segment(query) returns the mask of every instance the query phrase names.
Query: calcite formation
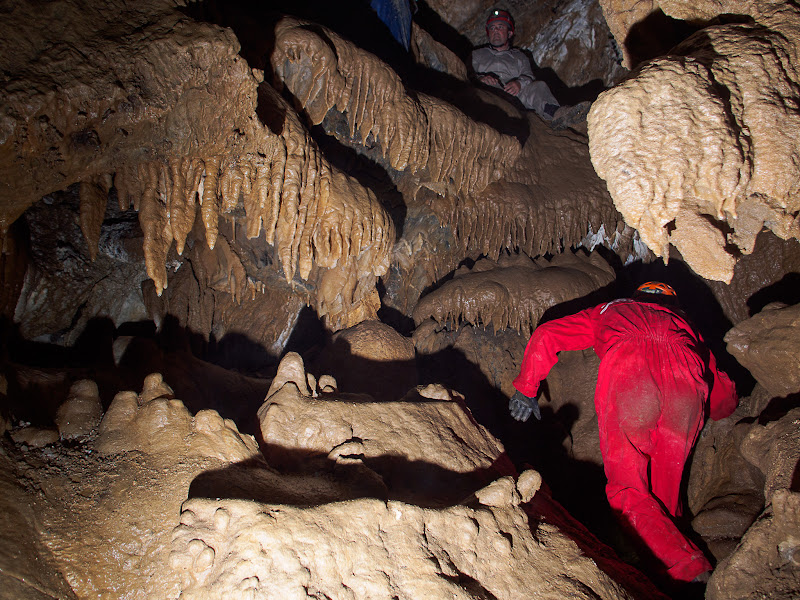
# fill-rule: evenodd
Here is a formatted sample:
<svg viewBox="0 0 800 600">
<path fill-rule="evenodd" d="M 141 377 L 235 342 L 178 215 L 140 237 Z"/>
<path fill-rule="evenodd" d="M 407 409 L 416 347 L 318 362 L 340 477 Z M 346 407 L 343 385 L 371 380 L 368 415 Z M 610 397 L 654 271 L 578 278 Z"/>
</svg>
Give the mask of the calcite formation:
<svg viewBox="0 0 800 600">
<path fill-rule="evenodd" d="M 786 600 L 796 597 L 800 584 L 797 573 L 800 561 L 800 526 L 800 493 L 784 488 L 775 492 L 770 505 L 745 535 L 735 551 L 718 565 L 708 585 L 705 597 L 709 600 L 742 600 L 755 597 L 764 597 Z"/>
<path fill-rule="evenodd" d="M 238 56 L 239 44 L 230 30 L 195 22 L 179 12 L 171 1 L 151 0 L 134 11 L 126 11 L 123 3 L 103 5 L 103 10 L 116 15 L 108 31 L 106 19 L 97 19 L 93 9 L 68 2 L 51 3 L 43 15 L 27 3 L 16 3 L 4 13 L 4 44 L 21 50 L 3 64 L 9 83 L 2 89 L 2 122 L 0 220 L 3 231 L 34 201 L 46 194 L 80 182 L 81 226 L 94 257 L 104 200 L 113 184 L 122 208 L 132 206 L 139 211 L 147 270 L 159 294 L 167 285 L 166 261 L 172 246 L 180 256 L 196 220 L 203 222 L 206 244 L 213 249 L 219 235 L 219 221 L 242 207 L 248 238 L 264 237 L 274 247 L 287 282 L 308 278 L 314 265 L 325 271 L 316 305 L 335 329 L 340 321 L 346 326 L 375 313 L 374 277 L 386 271 L 394 227 L 372 194 L 327 163 L 292 110 L 267 86 L 258 87 L 263 77 Z M 249 283 L 243 275 L 230 279 L 230 293 L 241 296 Z M 61 27 L 42 33 L 37 24 L 57 20 Z M 257 102 L 268 117 L 266 126 L 256 114 Z M 333 286 L 323 284 L 331 279 L 343 284 L 332 297 Z"/>
<path fill-rule="evenodd" d="M 304 507 L 230 500 L 191 500 L 183 505 L 182 526 L 175 532 L 173 567 L 182 577 L 181 597 L 194 599 L 215 598 L 268 598 L 303 599 L 311 597 L 416 599 L 420 598 L 509 599 L 534 595 L 538 598 L 632 598 L 554 527 L 543 522 L 530 531 L 525 513 L 517 504 L 521 495 L 510 480 L 500 502 L 496 496 L 485 501 L 434 510 L 408 503 L 367 498 Z M 557 562 L 550 559 L 555 553 L 563 558 Z"/>
<path fill-rule="evenodd" d="M 800 37 L 797 26 L 800 13 L 793 5 L 765 0 L 745 4 L 752 22 L 722 24 L 706 27 L 671 51 L 671 55 L 648 62 L 628 80 L 601 95 L 593 105 L 588 117 L 591 159 L 599 175 L 606 180 L 614 202 L 628 224 L 637 229 L 654 254 L 667 258 L 669 243 L 677 247 L 688 264 L 702 277 L 728 282 L 732 279 L 737 253 L 751 253 L 757 236 L 765 227 L 782 239 L 800 239 L 797 132 L 800 128 L 800 117 L 797 113 L 797 50 Z M 686 17 L 690 11 L 684 5 L 679 13 Z"/>
<path fill-rule="evenodd" d="M 269 463 L 278 467 L 311 469 L 320 461 L 346 465 L 354 470 L 375 472 L 383 484 L 378 487 L 396 494 L 401 487 L 406 498 L 425 498 L 427 502 L 445 503 L 458 501 L 469 493 L 469 487 L 487 483 L 495 471 L 492 467 L 503 455 L 502 446 L 484 428 L 474 425 L 458 398 L 440 386 L 413 388 L 398 402 L 377 401 L 370 396 L 351 394 L 341 391 L 333 395 L 308 389 L 303 362 L 297 354 L 289 353 L 283 360 L 265 401 L 258 413 L 262 437 L 268 449 L 265 454 Z M 407 435 L 394 434 L 400 422 Z M 414 477 L 424 481 L 424 485 L 413 485 Z"/>
<path fill-rule="evenodd" d="M 421 299 L 414 311 L 414 318 L 417 325 L 432 317 L 440 327 L 447 323 L 455 324 L 466 322 L 475 326 L 492 327 L 494 331 L 511 328 L 529 336 L 547 309 L 561 303 L 585 296 L 611 283 L 615 278 L 613 270 L 596 252 L 587 256 L 580 253 L 565 252 L 557 255 L 550 261 L 543 259 L 532 260 L 523 254 L 504 257 L 496 263 L 487 259 L 480 261 L 471 269 L 463 268 L 456 272 L 454 278 Z"/>
<path fill-rule="evenodd" d="M 468 193 L 482 189 L 502 175 L 503 165 L 515 161 L 521 149 L 517 139 L 502 135 L 487 125 L 474 122 L 450 105 L 424 94 L 409 95 L 401 80 L 388 65 L 327 29 L 319 35 L 303 22 L 286 18 L 277 25 L 275 47 L 271 61 L 278 78 L 287 86 L 314 124 L 321 123 L 327 112 L 334 107 L 346 116 L 352 137 L 358 133 L 363 144 L 369 139 L 379 144 L 388 163 L 394 170 L 427 171 L 430 181 L 441 186 L 451 183 L 457 190 Z"/>
<path fill-rule="evenodd" d="M 73 439 L 88 434 L 99 425 L 103 414 L 103 410 L 97 384 L 91 380 L 80 380 L 72 385 L 67 399 L 58 409 L 55 420 L 58 427 L 61 439 Z"/>
<path fill-rule="evenodd" d="M 28 472 L 28 500 L 20 502 L 23 507 L 30 501 L 36 515 L 33 541 L 41 539 L 47 551 L 37 560 L 50 565 L 50 556 L 76 596 L 82 598 L 175 598 L 179 590 L 179 579 L 168 567 L 172 531 L 179 524 L 180 505 L 185 500 L 194 479 L 204 472 L 223 469 L 237 462 L 259 459 L 258 446 L 253 437 L 240 433 L 233 423 L 210 409 L 191 415 L 180 400 L 172 398 L 172 391 L 159 374 L 151 374 L 141 392 L 127 391 L 118 393 L 103 419 L 97 437 L 84 437 L 69 447 L 52 445 L 30 461 L 37 467 Z M 72 597 L 71 593 L 61 592 L 53 597 Z M 4 515 L 11 508 L 4 505 Z M 58 475 L 66 471 L 71 476 Z"/>
<path fill-rule="evenodd" d="M 349 393 L 365 393 L 378 400 L 398 400 L 417 385 L 417 372 L 414 345 L 411 339 L 400 334 L 390 326 L 375 320 L 367 320 L 353 327 L 337 332 L 315 361 L 314 367 L 309 369 L 316 373 L 331 375 L 337 381 L 337 391 Z M 372 373 L 376 377 L 364 377 L 364 373 Z"/>
<path fill-rule="evenodd" d="M 331 114 L 337 112 L 345 117 L 349 134 L 336 136 L 388 168 L 411 211 L 421 207 L 433 213 L 441 224 L 451 228 L 459 251 L 451 256 L 446 246 L 433 253 L 426 282 L 414 282 L 421 289 L 455 267 L 462 257 L 486 254 L 495 259 L 503 250 L 519 248 L 532 255 L 554 252 L 580 242 L 589 228 L 614 230 L 619 220 L 603 183 L 593 172 L 584 137 L 567 132 L 555 132 L 536 116 L 525 116 L 525 143 L 484 123 L 475 122 L 453 106 L 435 97 L 408 91 L 397 75 L 384 63 L 328 30 L 322 36 L 296 20 L 284 19 L 276 28 L 277 40 L 271 61 L 278 78 L 286 85 L 313 123 L 327 123 L 333 129 Z M 404 229 L 404 236 L 396 247 L 393 262 L 405 272 L 407 262 L 402 243 L 418 244 Z M 417 221 L 411 220 L 409 230 L 414 232 Z"/>
</svg>

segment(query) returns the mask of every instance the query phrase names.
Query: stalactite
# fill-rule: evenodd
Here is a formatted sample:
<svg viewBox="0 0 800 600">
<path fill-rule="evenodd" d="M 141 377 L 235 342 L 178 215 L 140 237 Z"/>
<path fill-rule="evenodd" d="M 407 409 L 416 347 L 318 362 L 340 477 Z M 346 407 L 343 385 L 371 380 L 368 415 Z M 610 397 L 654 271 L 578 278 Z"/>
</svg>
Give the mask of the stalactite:
<svg viewBox="0 0 800 600">
<path fill-rule="evenodd" d="M 135 189 L 142 189 L 141 200 L 136 200 L 145 241 L 146 268 L 159 294 L 167 286 L 166 257 L 174 240 L 179 255 L 195 221 L 198 197 L 201 203 L 201 217 L 209 250 L 219 242 L 219 220 L 222 214 L 232 212 L 242 200 L 246 216 L 245 230 L 248 238 L 258 237 L 263 227 L 267 241 L 274 245 L 287 282 L 297 277 L 308 279 L 315 264 L 327 270 L 329 281 L 336 280 L 337 285 L 321 286 L 314 303 L 320 315 L 324 315 L 334 328 L 355 324 L 364 318 L 374 317 L 379 305 L 374 289 L 376 277 L 386 272 L 394 233 L 393 223 L 373 194 L 351 178 L 331 168 L 313 143 L 297 117 L 288 113 L 281 134 L 263 145 L 264 152 L 236 157 L 187 157 L 171 159 L 167 165 L 157 161 L 144 162 L 139 167 L 139 179 L 133 182 L 128 171 L 117 172 L 118 192 L 128 199 Z M 239 302 L 248 288 L 247 277 L 241 266 L 226 276 L 230 292 Z"/>
<path fill-rule="evenodd" d="M 219 167 L 220 163 L 219 157 L 209 157 L 204 160 L 204 171 L 202 183 L 202 193 L 200 197 L 202 219 L 205 226 L 206 238 L 209 248 L 213 250 L 218 234 L 218 221 L 219 213 L 218 190 Z"/>
<path fill-rule="evenodd" d="M 112 184 L 110 176 L 103 175 L 86 182 L 81 182 L 79 187 L 80 207 L 79 217 L 81 230 L 88 245 L 90 258 L 93 262 L 97 257 L 102 224 L 108 199 L 108 195 Z"/>
<path fill-rule="evenodd" d="M 146 162 L 139 165 L 139 176 L 142 182 L 142 194 L 139 204 L 139 219 L 144 236 L 144 251 L 147 274 L 153 280 L 159 297 L 167 285 L 166 260 L 167 252 L 172 241 L 171 231 L 167 215 L 166 198 L 163 188 L 165 184 L 161 175 L 163 166 L 154 162 Z"/>
<path fill-rule="evenodd" d="M 329 109 L 335 108 L 346 115 L 352 138 L 358 133 L 363 144 L 370 136 L 378 143 L 393 169 L 417 173 L 426 169 L 434 182 L 452 182 L 463 193 L 477 192 L 499 177 L 506 165 L 514 162 L 521 151 L 519 142 L 514 138 L 500 134 L 489 126 L 474 122 L 452 106 L 423 94 L 413 97 L 407 93 L 400 78 L 386 65 L 372 55 L 357 48 L 331 31 L 325 31 L 325 38 L 303 27 L 303 23 L 286 18 L 276 26 L 276 42 L 272 60 L 276 74 L 306 110 L 313 123 L 320 123 Z"/>
</svg>

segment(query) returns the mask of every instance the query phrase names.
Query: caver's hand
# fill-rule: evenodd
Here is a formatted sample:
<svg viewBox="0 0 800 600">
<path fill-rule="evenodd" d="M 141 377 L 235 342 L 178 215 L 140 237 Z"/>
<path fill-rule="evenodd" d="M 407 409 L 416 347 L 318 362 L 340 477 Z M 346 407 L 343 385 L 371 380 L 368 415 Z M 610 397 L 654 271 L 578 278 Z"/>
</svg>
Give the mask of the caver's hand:
<svg viewBox="0 0 800 600">
<path fill-rule="evenodd" d="M 484 74 L 478 76 L 478 80 L 483 83 L 495 87 L 501 87 L 501 82 L 495 75 L 491 74 Z"/>
<path fill-rule="evenodd" d="M 512 417 L 517 420 L 524 422 L 533 414 L 537 420 L 541 420 L 541 415 L 537 399 L 526 396 L 519 391 L 516 391 L 509 400 L 509 410 Z"/>
<path fill-rule="evenodd" d="M 513 96 L 517 96 L 521 89 L 521 85 L 518 79 L 514 79 L 504 84 L 504 91 L 509 94 Z"/>
</svg>

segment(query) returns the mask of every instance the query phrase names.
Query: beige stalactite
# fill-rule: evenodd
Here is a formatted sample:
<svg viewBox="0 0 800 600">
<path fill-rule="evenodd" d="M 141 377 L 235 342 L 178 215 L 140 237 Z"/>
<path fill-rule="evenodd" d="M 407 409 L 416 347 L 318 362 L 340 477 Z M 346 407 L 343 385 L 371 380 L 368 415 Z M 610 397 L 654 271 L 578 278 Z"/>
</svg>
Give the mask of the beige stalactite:
<svg viewBox="0 0 800 600">
<path fill-rule="evenodd" d="M 505 165 L 515 162 L 521 150 L 519 142 L 514 138 L 500 134 L 490 127 L 474 122 L 452 106 L 421 94 L 415 99 L 407 94 L 401 80 L 390 68 L 374 56 L 354 46 L 331 31 L 325 31 L 325 39 L 303 27 L 303 23 L 286 18 L 276 26 L 276 42 L 272 60 L 276 74 L 295 96 L 315 124 L 321 122 L 328 110 L 334 107 L 345 114 L 353 137 L 358 133 L 363 144 L 370 136 L 379 144 L 384 155 L 394 169 L 419 172 L 427 168 L 433 181 L 448 182 L 452 179 L 459 190 L 465 193 L 477 192 L 501 175 Z"/>
<path fill-rule="evenodd" d="M 210 249 L 214 248 L 218 234 L 218 221 L 219 213 L 218 190 L 219 167 L 220 163 L 219 157 L 209 157 L 204 160 L 204 176 L 202 184 L 203 188 L 201 199 L 201 213 L 203 222 L 205 226 L 207 244 Z"/>
<path fill-rule="evenodd" d="M 97 258 L 100 234 L 108 199 L 108 194 L 111 187 L 111 176 L 99 176 L 88 182 L 81 182 L 79 188 L 80 207 L 79 218 L 81 230 L 88 244 L 89 254 L 92 261 Z"/>
<path fill-rule="evenodd" d="M 154 283 L 159 297 L 167 285 L 166 260 L 167 252 L 172 241 L 171 231 L 169 227 L 165 197 L 161 190 L 164 183 L 160 174 L 162 170 L 160 163 L 148 162 L 139 165 L 139 176 L 142 182 L 142 194 L 139 204 L 139 219 L 144 236 L 144 246 L 145 262 L 147 273 Z"/>
</svg>

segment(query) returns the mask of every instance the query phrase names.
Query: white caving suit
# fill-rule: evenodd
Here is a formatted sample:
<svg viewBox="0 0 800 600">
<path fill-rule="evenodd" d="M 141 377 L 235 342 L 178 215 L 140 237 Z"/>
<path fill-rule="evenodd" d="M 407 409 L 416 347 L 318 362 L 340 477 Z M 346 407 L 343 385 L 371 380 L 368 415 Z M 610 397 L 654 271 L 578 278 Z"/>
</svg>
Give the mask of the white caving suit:
<svg viewBox="0 0 800 600">
<path fill-rule="evenodd" d="M 525 108 L 532 110 L 547 120 L 552 120 L 552 114 L 545 113 L 545 105 L 549 104 L 558 107 L 558 103 L 545 82 L 537 80 L 533 74 L 528 57 L 520 50 L 516 48 L 500 51 L 495 50 L 490 46 L 486 46 L 475 49 L 472 54 L 472 66 L 476 75 L 495 75 L 503 85 L 516 78 L 522 86 L 517 97 Z"/>
</svg>

